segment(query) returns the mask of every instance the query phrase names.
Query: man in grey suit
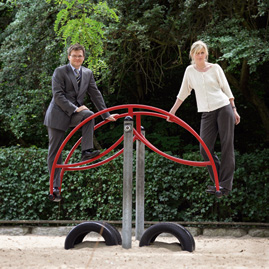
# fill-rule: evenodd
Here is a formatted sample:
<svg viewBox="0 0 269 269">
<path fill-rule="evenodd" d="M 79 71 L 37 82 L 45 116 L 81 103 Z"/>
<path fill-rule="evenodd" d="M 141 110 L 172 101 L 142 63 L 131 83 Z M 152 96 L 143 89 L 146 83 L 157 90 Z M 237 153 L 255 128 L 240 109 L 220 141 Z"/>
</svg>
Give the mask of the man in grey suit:
<svg viewBox="0 0 269 269">
<path fill-rule="evenodd" d="M 47 126 L 49 138 L 48 163 L 49 173 L 51 173 L 51 169 L 56 155 L 65 137 L 65 133 L 69 127 L 74 127 L 95 113 L 91 111 L 83 104 L 86 93 L 90 96 L 91 100 L 97 109 L 99 111 L 107 108 L 102 95 L 96 85 L 93 74 L 91 70 L 82 66 L 85 56 L 85 49 L 81 44 L 76 44 L 68 47 L 68 54 L 69 64 L 56 68 L 52 78 L 52 92 L 53 96 L 49 106 L 46 112 L 44 123 Z M 94 124 L 94 119 L 86 123 L 82 128 L 82 138 L 81 145 L 82 153 L 81 160 L 84 161 L 96 157 L 101 153 L 97 150 L 94 150 L 93 142 Z M 53 193 L 55 197 L 54 201 L 59 202 L 61 198 L 59 190 L 60 184 L 60 169 L 55 170 L 53 185 Z M 116 114 L 110 115 L 109 112 L 102 114 L 102 118 L 111 121 L 115 121 Z M 60 165 L 62 162 L 62 156 L 60 156 L 58 162 Z"/>
</svg>

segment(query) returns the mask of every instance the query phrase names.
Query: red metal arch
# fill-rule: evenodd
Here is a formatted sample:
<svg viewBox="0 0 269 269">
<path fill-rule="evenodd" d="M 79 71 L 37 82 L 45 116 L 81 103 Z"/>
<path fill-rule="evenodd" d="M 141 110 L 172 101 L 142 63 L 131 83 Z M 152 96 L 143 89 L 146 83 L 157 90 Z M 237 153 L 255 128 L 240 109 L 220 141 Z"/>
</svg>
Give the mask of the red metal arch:
<svg viewBox="0 0 269 269">
<path fill-rule="evenodd" d="M 215 182 L 216 190 L 219 191 L 219 184 L 217 170 L 212 155 L 204 142 L 198 134 L 186 123 L 182 120 L 166 111 L 155 107 L 145 105 L 133 104 L 128 104 L 126 105 L 114 106 L 98 112 L 86 119 L 74 128 L 64 140 L 57 153 L 51 170 L 50 181 L 50 194 L 53 194 L 53 180 L 56 168 L 62 168 L 60 176 L 62 182 L 63 176 L 65 171 L 76 170 L 84 170 L 100 166 L 114 159 L 123 153 L 123 148 L 113 155 L 106 159 L 96 163 L 88 165 L 85 165 L 95 161 L 106 155 L 118 146 L 123 141 L 124 137 L 123 135 L 109 148 L 96 157 L 86 161 L 71 164 L 68 163 L 75 150 L 81 142 L 81 137 L 76 143 L 70 151 L 63 164 L 56 164 L 65 146 L 72 136 L 85 124 L 89 121 L 107 112 L 124 109 L 128 109 L 129 111 L 118 115 L 116 118 L 124 118 L 127 116 L 136 117 L 136 128 L 134 128 L 134 134 L 133 141 L 139 140 L 152 150 L 162 156 L 171 160 L 185 165 L 202 167 L 211 165 L 213 170 Z M 171 121 L 179 125 L 191 133 L 197 139 L 204 149 L 210 161 L 194 161 L 186 160 L 174 157 L 163 152 L 158 149 L 147 140 L 141 133 L 141 115 L 148 116 L 152 116 L 165 119 L 169 116 Z M 105 120 L 94 126 L 94 131 L 110 121 Z M 141 109 L 149 110 L 151 111 L 141 111 Z M 134 111 L 134 109 L 140 109 L 140 111 Z"/>
</svg>

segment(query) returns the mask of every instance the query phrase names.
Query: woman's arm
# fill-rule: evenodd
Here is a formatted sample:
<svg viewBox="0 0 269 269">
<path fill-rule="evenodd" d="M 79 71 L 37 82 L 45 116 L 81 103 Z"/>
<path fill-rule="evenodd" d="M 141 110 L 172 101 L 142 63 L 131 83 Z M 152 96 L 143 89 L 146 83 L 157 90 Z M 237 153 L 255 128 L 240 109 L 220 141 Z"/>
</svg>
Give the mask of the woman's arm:
<svg viewBox="0 0 269 269">
<path fill-rule="evenodd" d="M 178 98 L 177 98 L 173 106 L 169 112 L 170 113 L 174 115 L 175 115 L 176 112 L 183 102 L 183 101 Z M 167 118 L 168 123 L 169 122 L 171 122 L 170 119 L 169 115 Z"/>
</svg>

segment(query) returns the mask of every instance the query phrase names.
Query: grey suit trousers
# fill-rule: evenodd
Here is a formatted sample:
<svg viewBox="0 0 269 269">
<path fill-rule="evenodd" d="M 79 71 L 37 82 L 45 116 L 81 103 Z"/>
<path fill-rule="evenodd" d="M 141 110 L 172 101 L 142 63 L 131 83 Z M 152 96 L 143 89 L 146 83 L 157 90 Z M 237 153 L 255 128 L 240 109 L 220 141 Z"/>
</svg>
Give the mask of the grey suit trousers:
<svg viewBox="0 0 269 269">
<path fill-rule="evenodd" d="M 201 117 L 200 136 L 207 146 L 214 160 L 217 169 L 219 180 L 220 186 L 228 190 L 232 189 L 233 180 L 233 176 L 235 168 L 234 145 L 234 133 L 235 119 L 233 111 L 230 104 L 211 112 L 203 112 Z M 219 135 L 221 146 L 221 162 L 214 152 L 215 143 L 218 135 Z M 207 154 L 200 144 L 200 151 L 205 161 L 209 161 Z M 208 166 L 209 173 L 210 175 L 210 179 L 215 183 L 214 176 L 212 166 Z"/>
<path fill-rule="evenodd" d="M 48 155 L 47 162 L 50 175 L 51 173 L 52 166 L 57 153 L 61 145 L 65 138 L 65 131 L 60 130 L 48 127 L 49 143 Z M 94 124 L 94 119 L 85 124 L 81 129 L 82 130 L 81 151 L 93 148 L 93 142 Z M 80 123 L 85 119 L 89 117 L 95 113 L 89 110 L 82 110 L 81 112 L 75 113 L 71 116 L 70 127 L 74 127 Z M 53 187 L 60 187 L 60 175 L 61 169 L 57 168 L 54 175 Z M 58 160 L 57 164 L 62 164 L 62 153 Z"/>
</svg>

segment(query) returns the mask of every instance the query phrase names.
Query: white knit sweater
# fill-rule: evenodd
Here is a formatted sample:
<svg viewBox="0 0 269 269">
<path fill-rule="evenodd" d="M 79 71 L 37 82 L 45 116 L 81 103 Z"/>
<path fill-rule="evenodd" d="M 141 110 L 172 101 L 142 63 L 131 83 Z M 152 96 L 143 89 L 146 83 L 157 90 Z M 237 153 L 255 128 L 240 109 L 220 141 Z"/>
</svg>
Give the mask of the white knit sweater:
<svg viewBox="0 0 269 269">
<path fill-rule="evenodd" d="M 227 105 L 230 103 L 229 99 L 234 97 L 230 88 L 228 82 L 222 69 L 218 64 L 212 64 L 210 68 L 205 72 L 201 72 L 195 69 L 193 65 L 187 67 L 184 75 L 180 90 L 177 96 L 183 102 L 191 93 L 192 89 L 196 90 L 195 91 L 198 112 L 210 112 Z"/>
</svg>

